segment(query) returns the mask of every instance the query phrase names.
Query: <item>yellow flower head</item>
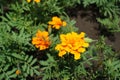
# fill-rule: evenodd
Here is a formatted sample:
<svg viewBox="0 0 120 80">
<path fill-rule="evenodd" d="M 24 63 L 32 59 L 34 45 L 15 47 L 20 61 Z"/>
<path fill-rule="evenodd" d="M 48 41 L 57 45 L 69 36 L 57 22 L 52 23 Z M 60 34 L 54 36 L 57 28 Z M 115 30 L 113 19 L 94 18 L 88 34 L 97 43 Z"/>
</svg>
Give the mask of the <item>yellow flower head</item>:
<svg viewBox="0 0 120 80">
<path fill-rule="evenodd" d="M 42 0 L 34 0 L 34 2 L 38 3 Z"/>
<path fill-rule="evenodd" d="M 80 54 L 86 51 L 86 49 L 85 48 L 89 46 L 89 43 L 88 43 L 84 40 L 85 34 L 86 33 L 82 32 L 79 34 L 78 34 L 74 32 L 70 32 L 72 33 L 68 33 L 65 35 L 66 34 L 61 34 L 60 37 L 61 43 L 60 44 L 56 44 L 58 45 L 54 48 L 59 51 L 59 52 L 58 56 L 62 57 L 64 55 L 68 52 L 69 53 L 74 55 L 74 59 L 77 59 L 75 60 L 80 59 Z"/>
<path fill-rule="evenodd" d="M 61 20 L 59 17 L 56 16 L 51 19 L 53 20 L 48 22 L 49 26 L 51 26 L 51 27 L 56 29 L 60 29 L 61 26 L 66 26 L 66 22 Z"/>
<path fill-rule="evenodd" d="M 44 50 L 48 48 L 50 45 L 50 40 L 48 34 L 48 32 L 44 31 L 37 30 L 39 31 L 37 32 L 35 37 L 32 38 L 32 44 L 36 46 L 34 47 L 41 49 L 39 50 Z"/>
<path fill-rule="evenodd" d="M 27 0 L 28 3 L 32 2 L 30 1 L 32 0 Z"/>
<path fill-rule="evenodd" d="M 16 70 L 16 74 L 18 75 L 22 72 L 20 70 Z"/>
</svg>

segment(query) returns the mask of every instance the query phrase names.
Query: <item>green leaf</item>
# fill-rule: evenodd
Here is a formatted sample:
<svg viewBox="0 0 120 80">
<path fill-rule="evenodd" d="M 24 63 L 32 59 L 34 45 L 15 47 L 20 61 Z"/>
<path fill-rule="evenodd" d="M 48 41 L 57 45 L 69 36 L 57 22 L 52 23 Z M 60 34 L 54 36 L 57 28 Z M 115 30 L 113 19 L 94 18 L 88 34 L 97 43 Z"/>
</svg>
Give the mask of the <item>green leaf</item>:
<svg viewBox="0 0 120 80">
<path fill-rule="evenodd" d="M 34 63 L 35 65 L 35 61 L 36 63 L 37 59 L 35 59 L 30 63 L 31 67 Z"/>
<path fill-rule="evenodd" d="M 7 71 L 10 66 L 8 63 L 7 65 L 4 65 L 6 66 L 2 69 L 5 71 Z"/>
<path fill-rule="evenodd" d="M 33 76 L 33 71 L 34 70 L 30 69 L 30 76 Z"/>
<path fill-rule="evenodd" d="M 27 54 L 25 57 L 25 60 L 26 62 L 29 56 Z"/>
<path fill-rule="evenodd" d="M 89 43 L 95 41 L 93 40 L 92 39 L 87 37 L 88 38 L 84 38 L 85 41 Z"/>
<path fill-rule="evenodd" d="M 24 59 L 20 54 L 12 53 L 11 55 L 16 58 L 19 59 L 24 60 Z"/>
<path fill-rule="evenodd" d="M 31 73 L 30 72 L 30 68 L 31 67 L 27 66 L 27 74 Z"/>
<path fill-rule="evenodd" d="M 32 68 L 37 69 L 39 68 L 39 66 L 35 66 Z"/>
<path fill-rule="evenodd" d="M 40 75 L 40 72 L 36 70 L 34 70 L 34 74 L 35 73 L 38 75 Z"/>
<path fill-rule="evenodd" d="M 27 62 L 30 63 L 32 61 L 33 57 L 34 56 L 30 56 Z"/>
<path fill-rule="evenodd" d="M 6 62 L 4 60 L 4 56 L 0 56 L 0 62 L 4 62 L 2 61 Z"/>
<path fill-rule="evenodd" d="M 18 76 L 15 74 L 13 74 L 8 77 L 12 78 L 16 78 Z"/>
<path fill-rule="evenodd" d="M 4 80 L 3 79 L 5 76 L 6 75 L 2 73 L 1 75 L 0 73 L 0 80 Z"/>
<path fill-rule="evenodd" d="M 16 69 L 16 68 L 10 71 L 6 71 L 8 72 L 5 74 L 10 75 L 14 73 L 15 73 Z"/>
<path fill-rule="evenodd" d="M 24 72 L 27 68 L 27 64 L 24 64 L 23 69 Z"/>
<path fill-rule="evenodd" d="M 48 63 L 44 61 L 40 61 L 40 64 L 44 66 L 50 65 Z"/>
</svg>

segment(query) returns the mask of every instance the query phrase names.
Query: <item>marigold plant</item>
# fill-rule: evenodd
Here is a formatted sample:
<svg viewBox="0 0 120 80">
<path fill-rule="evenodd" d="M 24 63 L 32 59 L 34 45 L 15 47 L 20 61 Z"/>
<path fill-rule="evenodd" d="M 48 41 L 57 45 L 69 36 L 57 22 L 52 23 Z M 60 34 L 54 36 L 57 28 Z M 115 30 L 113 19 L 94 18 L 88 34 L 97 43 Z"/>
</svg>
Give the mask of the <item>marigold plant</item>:
<svg viewBox="0 0 120 80">
<path fill-rule="evenodd" d="M 64 27 L 66 26 L 66 22 L 61 20 L 59 17 L 55 16 L 51 19 L 53 20 L 48 22 L 50 28 L 51 27 L 56 29 L 60 29 L 61 26 L 65 26 Z"/>
<path fill-rule="evenodd" d="M 32 38 L 32 44 L 36 46 L 34 47 L 41 49 L 39 50 L 44 50 L 48 48 L 50 44 L 50 40 L 48 34 L 48 32 L 46 31 L 42 31 L 38 30 L 38 32 L 37 32 L 35 37 Z"/>
<path fill-rule="evenodd" d="M 88 43 L 84 40 L 85 34 L 86 33 L 82 32 L 79 34 L 78 34 L 74 32 L 70 32 L 72 33 L 62 34 L 60 36 L 61 43 L 60 44 L 56 44 L 58 45 L 54 48 L 59 51 L 59 54 L 57 54 L 61 57 L 67 53 L 73 54 L 74 55 L 74 59 L 76 60 L 80 59 L 81 52 L 82 53 L 86 51 L 85 47 L 86 49 L 89 45 L 89 43 Z"/>
</svg>

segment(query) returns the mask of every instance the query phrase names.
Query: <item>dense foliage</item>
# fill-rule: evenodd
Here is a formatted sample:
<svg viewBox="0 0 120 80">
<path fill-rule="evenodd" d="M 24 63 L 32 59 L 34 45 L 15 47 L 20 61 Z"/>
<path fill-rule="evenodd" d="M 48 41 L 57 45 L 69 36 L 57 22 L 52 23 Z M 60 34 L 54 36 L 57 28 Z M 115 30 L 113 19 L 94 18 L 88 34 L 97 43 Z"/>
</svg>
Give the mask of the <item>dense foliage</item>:
<svg viewBox="0 0 120 80">
<path fill-rule="evenodd" d="M 101 36 L 99 40 L 93 40 L 84 32 L 78 33 L 78 29 L 75 25 L 75 21 L 70 19 L 66 12 L 66 9 L 74 7 L 77 5 L 83 6 L 86 8 L 95 4 L 101 15 L 97 19 L 101 26 L 107 28 L 111 32 L 120 31 L 119 22 L 119 13 L 120 5 L 119 7 L 120 0 L 64 0 L 10 0 L 0 0 L 0 4 L 1 8 L 0 9 L 0 80 L 29 80 L 29 78 L 33 78 L 33 80 L 40 80 L 38 79 L 47 80 L 78 80 L 82 79 L 89 80 L 95 80 L 101 79 L 114 80 L 119 79 L 120 75 L 120 61 L 117 53 L 112 50 L 111 46 L 107 45 L 106 44 L 103 36 Z"/>
</svg>

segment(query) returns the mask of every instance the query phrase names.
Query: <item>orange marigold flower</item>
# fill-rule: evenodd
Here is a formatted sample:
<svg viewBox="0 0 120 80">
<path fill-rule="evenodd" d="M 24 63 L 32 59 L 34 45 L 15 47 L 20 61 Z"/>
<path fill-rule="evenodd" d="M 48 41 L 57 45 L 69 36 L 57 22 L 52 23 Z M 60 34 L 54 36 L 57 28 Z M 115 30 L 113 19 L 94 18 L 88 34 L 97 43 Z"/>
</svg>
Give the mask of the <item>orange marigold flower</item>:
<svg viewBox="0 0 120 80">
<path fill-rule="evenodd" d="M 38 3 L 42 0 L 34 0 L 34 2 Z"/>
<path fill-rule="evenodd" d="M 59 29 L 60 29 L 61 26 L 66 26 L 67 23 L 66 22 L 61 20 L 59 17 L 56 16 L 51 19 L 53 20 L 48 22 L 49 26 L 52 26 L 52 28 Z"/>
<path fill-rule="evenodd" d="M 35 37 L 32 38 L 32 44 L 36 46 L 34 47 L 41 49 L 39 50 L 44 50 L 48 48 L 50 45 L 50 40 L 48 34 L 48 32 L 44 31 L 37 30 L 39 31 L 37 32 Z"/>
<path fill-rule="evenodd" d="M 16 74 L 18 75 L 22 72 L 20 70 L 16 70 Z"/>
<path fill-rule="evenodd" d="M 70 32 L 72 33 L 68 33 L 65 35 L 66 34 L 61 34 L 60 37 L 61 43 L 60 44 L 56 44 L 58 45 L 54 48 L 59 51 L 59 52 L 58 56 L 62 57 L 64 55 L 68 52 L 69 53 L 74 55 L 74 58 L 75 60 L 80 59 L 81 52 L 82 53 L 86 51 L 85 47 L 86 49 L 89 45 L 89 43 L 88 43 L 84 40 L 85 34 L 86 33 L 82 32 L 79 34 L 78 34 L 74 32 Z"/>
</svg>

